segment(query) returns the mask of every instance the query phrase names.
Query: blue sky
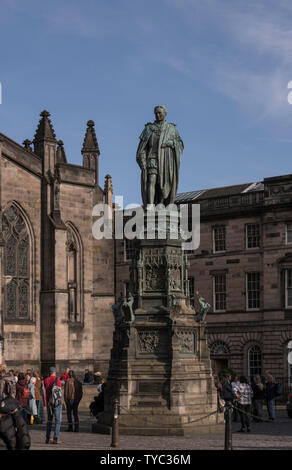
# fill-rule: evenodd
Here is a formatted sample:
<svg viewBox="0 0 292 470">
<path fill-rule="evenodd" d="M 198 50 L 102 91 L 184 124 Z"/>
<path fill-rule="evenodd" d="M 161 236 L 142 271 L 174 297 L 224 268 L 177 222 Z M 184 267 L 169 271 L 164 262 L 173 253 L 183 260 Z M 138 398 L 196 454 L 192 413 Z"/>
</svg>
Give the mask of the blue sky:
<svg viewBox="0 0 292 470">
<path fill-rule="evenodd" d="M 153 107 L 159 103 L 168 106 L 168 121 L 176 123 L 185 145 L 181 166 L 179 192 L 257 181 L 269 176 L 292 173 L 292 106 L 287 103 L 288 83 L 292 78 L 292 5 L 290 0 L 91 0 L 85 2 L 64 0 L 45 2 L 34 0 L 2 0 L 0 8 L 0 79 L 3 89 L 3 101 L 0 107 L 0 131 L 20 143 L 26 138 L 32 139 L 42 110 L 46 109 L 50 112 L 57 138 L 63 140 L 68 162 L 82 164 L 81 151 L 87 120 L 94 119 L 101 152 L 100 161 L 100 183 L 102 187 L 106 173 L 112 174 L 115 194 L 123 195 L 126 203 L 140 202 L 140 171 L 135 160 L 138 138 L 146 122 L 153 121 Z"/>
</svg>

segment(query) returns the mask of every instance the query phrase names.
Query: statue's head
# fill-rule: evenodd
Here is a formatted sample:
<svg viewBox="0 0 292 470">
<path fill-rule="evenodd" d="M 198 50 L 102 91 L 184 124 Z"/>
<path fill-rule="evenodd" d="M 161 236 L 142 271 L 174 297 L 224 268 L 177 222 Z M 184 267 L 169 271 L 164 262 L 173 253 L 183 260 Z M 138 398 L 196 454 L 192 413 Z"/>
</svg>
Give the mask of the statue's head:
<svg viewBox="0 0 292 470">
<path fill-rule="evenodd" d="M 155 106 L 154 111 L 155 116 L 157 121 L 163 121 L 165 118 L 167 114 L 167 109 L 166 107 L 162 105 L 157 105 L 159 106 Z"/>
</svg>

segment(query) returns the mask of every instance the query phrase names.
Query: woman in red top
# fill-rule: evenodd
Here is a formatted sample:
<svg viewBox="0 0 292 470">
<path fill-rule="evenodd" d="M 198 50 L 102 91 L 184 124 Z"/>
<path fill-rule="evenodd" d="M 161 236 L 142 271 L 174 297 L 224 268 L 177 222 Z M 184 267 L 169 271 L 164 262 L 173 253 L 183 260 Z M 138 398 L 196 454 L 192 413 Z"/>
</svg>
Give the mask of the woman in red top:
<svg viewBox="0 0 292 470">
<path fill-rule="evenodd" d="M 66 368 L 66 372 L 62 374 L 60 381 L 65 383 L 69 378 L 69 374 L 70 368 Z"/>
<path fill-rule="evenodd" d="M 19 373 L 18 376 L 18 380 L 16 384 L 16 398 L 18 401 L 21 408 L 20 411 L 26 423 L 27 422 L 28 406 L 29 395 L 29 391 L 27 386 L 27 382 L 23 373 Z"/>
</svg>

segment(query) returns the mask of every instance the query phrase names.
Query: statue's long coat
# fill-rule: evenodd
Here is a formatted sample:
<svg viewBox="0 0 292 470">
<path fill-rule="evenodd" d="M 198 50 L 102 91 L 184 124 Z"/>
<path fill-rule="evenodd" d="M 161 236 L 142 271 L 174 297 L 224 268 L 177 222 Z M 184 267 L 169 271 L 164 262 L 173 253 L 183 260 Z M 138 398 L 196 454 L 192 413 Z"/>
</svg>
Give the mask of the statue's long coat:
<svg viewBox="0 0 292 470">
<path fill-rule="evenodd" d="M 158 185 L 162 195 L 164 204 L 167 205 L 174 202 L 177 191 L 180 161 L 184 146 L 177 130 L 175 124 L 165 122 L 162 126 L 158 148 Z M 141 188 L 144 207 L 148 204 L 147 195 L 147 178 L 146 159 L 151 151 L 154 133 L 153 131 L 155 124 L 151 123 L 147 123 L 140 137 L 140 142 L 137 151 L 137 161 L 142 170 L 141 179 Z M 155 196 L 155 204 L 161 202 L 157 194 Z M 160 148 L 164 144 L 170 145 L 165 148 Z"/>
</svg>

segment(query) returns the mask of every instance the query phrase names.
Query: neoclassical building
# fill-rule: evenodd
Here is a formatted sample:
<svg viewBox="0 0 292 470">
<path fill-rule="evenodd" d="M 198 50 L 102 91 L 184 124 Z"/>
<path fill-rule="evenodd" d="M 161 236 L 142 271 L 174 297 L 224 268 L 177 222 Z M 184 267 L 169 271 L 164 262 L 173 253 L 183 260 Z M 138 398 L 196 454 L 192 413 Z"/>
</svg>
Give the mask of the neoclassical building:
<svg viewBox="0 0 292 470">
<path fill-rule="evenodd" d="M 209 345 L 214 373 L 227 368 L 237 373 L 252 376 L 269 370 L 283 383 L 283 389 L 287 391 L 292 385 L 292 366 L 288 362 L 288 353 L 292 347 L 292 174 L 277 177 L 266 178 L 261 182 L 244 184 L 178 194 L 176 198 L 176 204 L 199 204 L 201 217 L 200 232 L 200 245 L 198 249 L 188 252 L 189 266 L 188 272 L 191 302 L 198 308 L 196 290 L 205 297 L 212 306 L 206 318 Z M 116 284 L 116 292 L 128 291 L 129 265 L 134 250 L 131 240 L 117 241 Z"/>
<path fill-rule="evenodd" d="M 104 371 L 107 367 L 112 336 L 113 322 L 110 306 L 114 303 L 114 261 L 112 240 L 95 240 L 92 235 L 92 210 L 95 204 L 102 202 L 112 203 L 112 187 L 110 175 L 106 175 L 104 188 L 100 187 L 98 166 L 100 153 L 93 121 L 88 121 L 82 149 L 83 166 L 70 164 L 67 160 L 62 141 L 57 139 L 47 111 L 43 111 L 33 141 L 25 140 L 22 146 L 0 133 L 0 347 L 0 362 L 22 371 L 29 367 L 46 371 L 49 365 L 55 364 L 61 370 L 68 365 L 80 372 L 87 368 Z"/>
</svg>

